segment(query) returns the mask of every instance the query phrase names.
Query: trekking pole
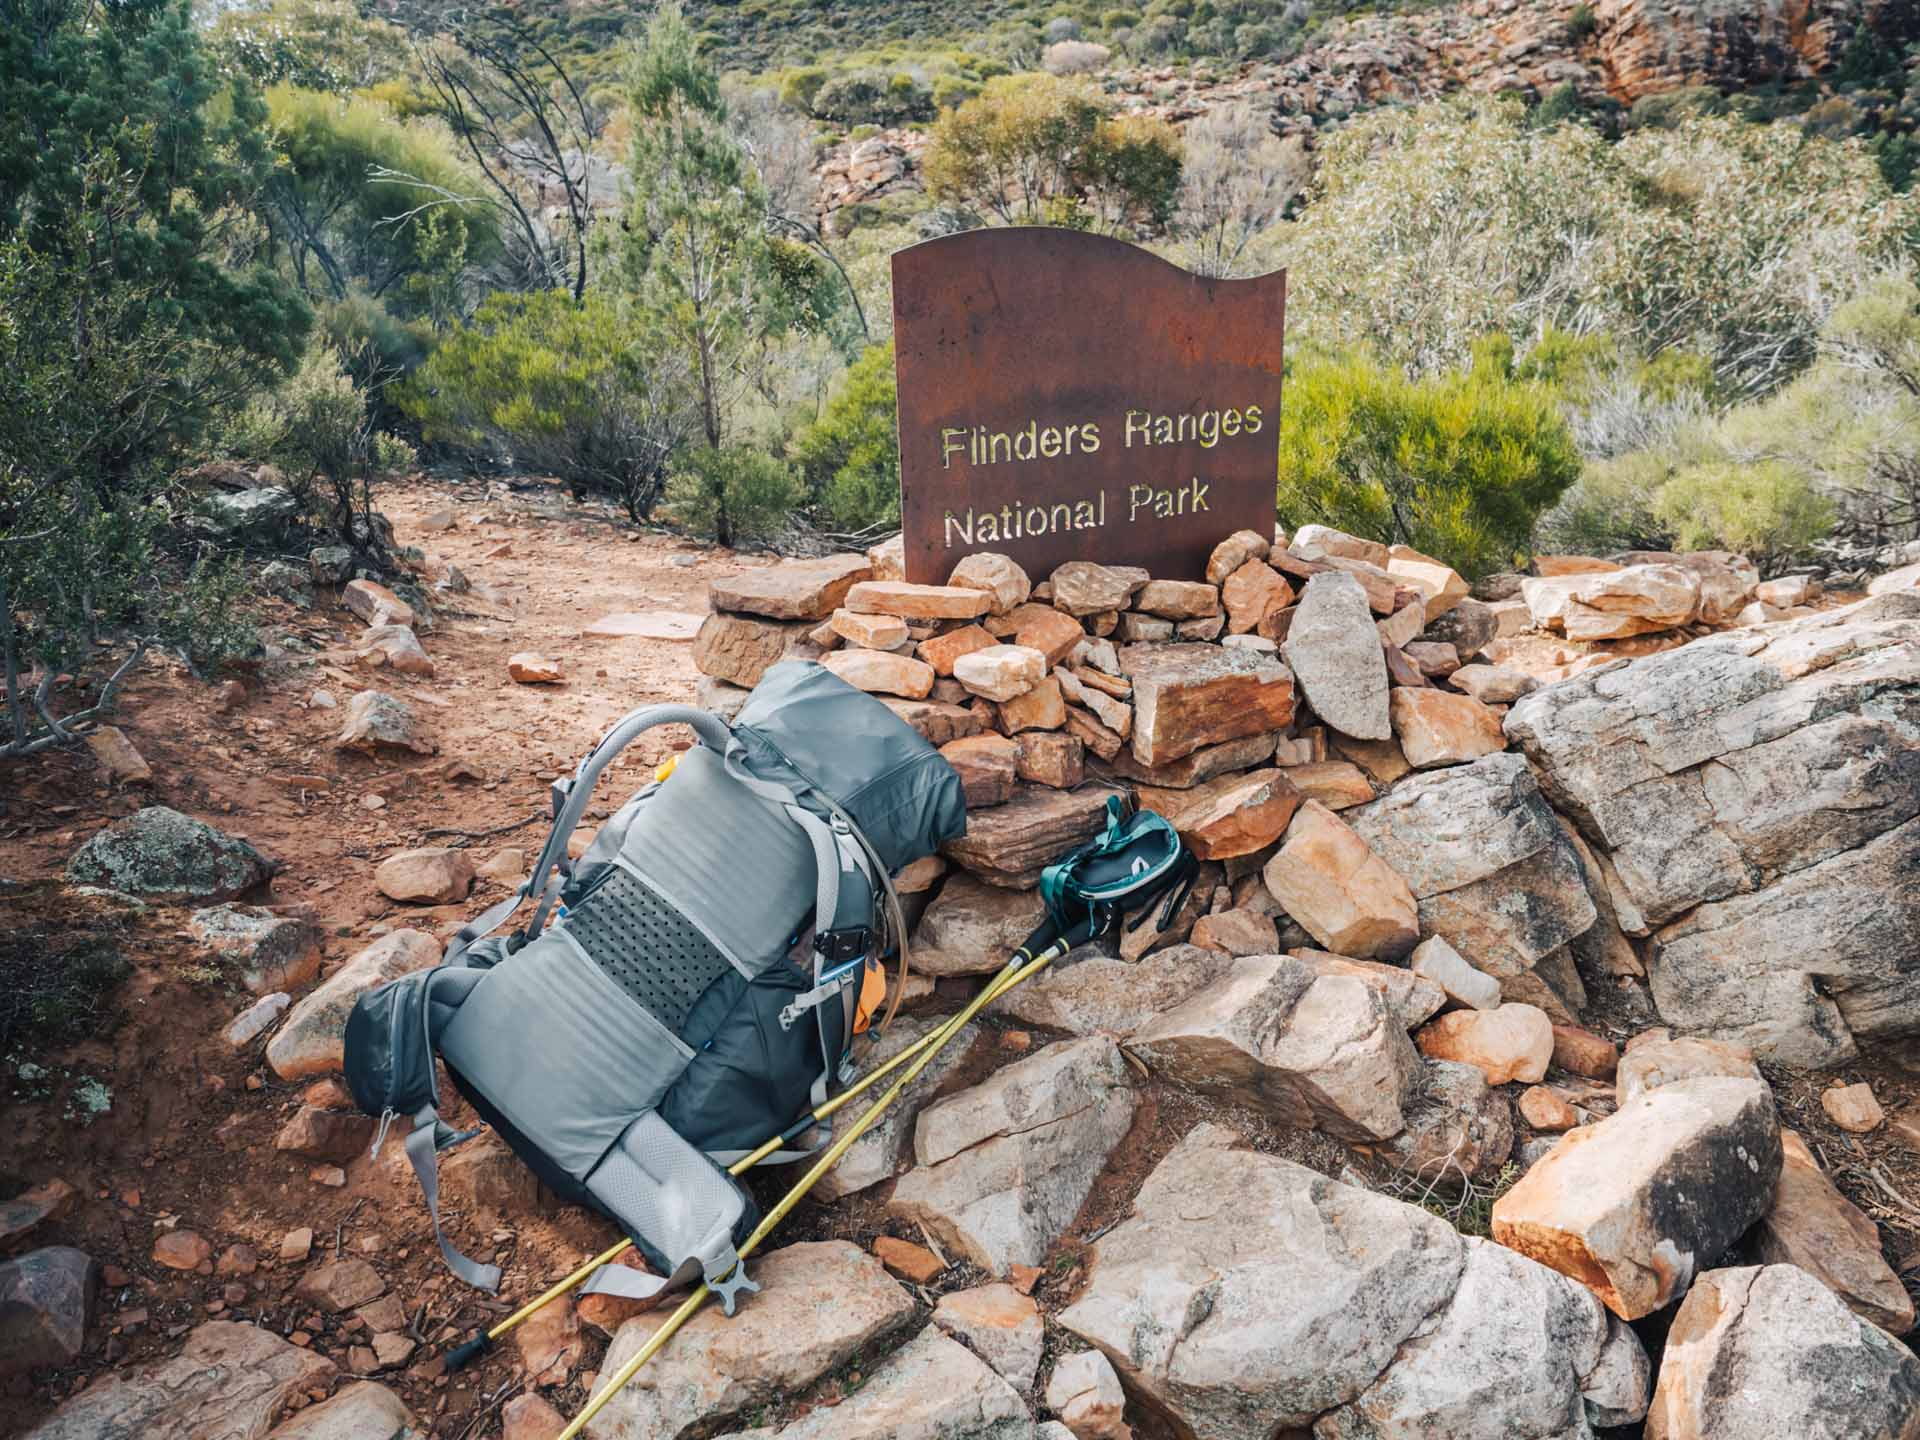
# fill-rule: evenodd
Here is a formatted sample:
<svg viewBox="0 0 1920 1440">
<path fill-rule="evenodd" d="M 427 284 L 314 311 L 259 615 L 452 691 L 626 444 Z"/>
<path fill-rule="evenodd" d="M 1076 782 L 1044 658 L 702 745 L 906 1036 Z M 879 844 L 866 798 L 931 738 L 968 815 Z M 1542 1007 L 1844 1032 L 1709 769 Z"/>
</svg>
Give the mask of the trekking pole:
<svg viewBox="0 0 1920 1440">
<path fill-rule="evenodd" d="M 988 986 L 939 1032 L 941 1041 L 921 1051 L 906 1071 L 816 1162 L 759 1223 L 736 1252 L 742 1263 L 839 1159 L 868 1130 L 933 1059 L 948 1040 L 995 998 L 1031 977 L 1091 934 L 1092 921 L 1081 921 L 1034 957 L 1013 968 L 1041 937 L 1056 928 L 1050 919 L 1017 951 L 1003 982 Z M 703 1280 L 625 1364 L 609 1379 L 556 1439 L 573 1440 L 618 1391 L 690 1320 L 712 1294 L 711 1289 Z"/>
<path fill-rule="evenodd" d="M 929 1048 L 942 1045 L 958 1027 L 951 1016 L 896 1055 L 728 1167 L 729 1176 L 740 1176 L 816 1123 L 825 1120 Z M 549 1304 L 579 1287 L 603 1266 L 612 1263 L 634 1246 L 632 1239 L 624 1237 L 494 1325 L 445 1353 L 445 1367 L 448 1372 L 459 1370 L 488 1351 L 497 1342 Z M 988 1004 L 1006 991 L 1010 977 L 1022 966 L 1024 951 L 1017 951 L 1006 967 L 994 977 L 984 993 Z"/>
</svg>

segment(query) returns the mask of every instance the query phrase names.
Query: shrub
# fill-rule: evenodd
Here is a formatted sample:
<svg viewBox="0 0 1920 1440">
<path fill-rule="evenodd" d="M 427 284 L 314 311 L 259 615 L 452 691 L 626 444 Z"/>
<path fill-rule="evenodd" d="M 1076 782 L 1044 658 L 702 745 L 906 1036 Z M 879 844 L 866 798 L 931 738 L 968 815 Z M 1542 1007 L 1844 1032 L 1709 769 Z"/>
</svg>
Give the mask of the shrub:
<svg viewBox="0 0 1920 1440">
<path fill-rule="evenodd" d="M 1566 25 L 1568 40 L 1576 45 L 1583 43 L 1593 34 L 1597 27 L 1597 19 L 1591 5 L 1584 0 L 1580 0 L 1569 13 Z"/>
<path fill-rule="evenodd" d="M 846 372 L 818 419 L 795 434 L 790 451 L 804 478 L 809 499 L 824 508 L 837 524 L 855 531 L 899 520 L 899 484 L 896 393 L 893 346 L 890 342 L 868 348 Z"/>
<path fill-rule="evenodd" d="M 794 67 L 782 73 L 778 83 L 778 98 L 782 104 L 802 112 L 812 112 L 818 91 L 828 82 L 829 74 L 825 68 L 815 65 Z"/>
<path fill-rule="evenodd" d="M 1459 367 L 1481 335 L 1535 333 L 1547 325 L 1580 333 L 1608 331 L 1641 355 L 1677 348 L 1706 355 L 1729 394 L 1760 394 L 1783 383 L 1811 360 L 1826 311 L 1884 266 L 1910 263 L 1920 228 L 1920 197 L 1893 195 L 1863 149 L 1810 136 L 1791 124 L 1755 126 L 1729 118 L 1698 117 L 1679 130 L 1637 129 L 1614 147 L 1585 125 L 1531 128 L 1517 102 L 1456 101 L 1410 109 L 1373 111 L 1341 129 L 1321 148 L 1312 201 L 1282 241 L 1301 329 L 1324 344 L 1383 346 L 1384 356 L 1425 372 Z"/>
<path fill-rule="evenodd" d="M 1279 435 L 1278 519 L 1289 528 L 1316 521 L 1388 543 L 1406 543 L 1473 576 L 1511 566 L 1527 546 L 1537 517 L 1561 496 L 1579 473 L 1579 459 L 1551 389 L 1514 380 L 1497 358 L 1486 358 L 1470 370 L 1417 379 L 1359 356 L 1305 359 L 1288 376 Z"/>
<path fill-rule="evenodd" d="M 1808 475 L 1775 460 L 1750 463 L 1721 461 L 1683 467 L 1662 486 L 1654 510 L 1677 548 L 1685 550 L 1720 548 L 1751 555 L 1764 570 L 1774 569 L 1802 553 L 1831 529 L 1834 517 L 1833 503 L 1816 491 Z"/>
<path fill-rule="evenodd" d="M 932 91 L 908 74 L 892 74 L 877 68 L 865 68 L 834 77 L 820 86 L 813 95 L 812 110 L 816 116 L 844 125 L 867 123 L 888 127 L 932 119 L 935 109 Z"/>
<path fill-rule="evenodd" d="M 990 79 L 978 97 L 941 116 L 922 164 L 930 193 L 937 202 L 973 207 L 1007 224 L 1076 222 L 1078 208 L 1085 203 L 1111 228 L 1138 214 L 1162 224 L 1173 204 L 1181 170 L 1178 135 L 1164 122 L 1137 116 L 1109 117 L 1104 100 L 1087 82 L 1038 73 Z"/>
<path fill-rule="evenodd" d="M 787 463 L 752 446 L 734 446 L 719 448 L 701 447 L 686 454 L 677 464 L 666 488 L 666 503 L 675 520 L 690 529 L 712 535 L 725 545 L 772 535 L 783 526 L 803 496 L 803 486 Z"/>
<path fill-rule="evenodd" d="M 400 391 L 398 401 L 430 440 L 507 453 L 523 465 L 555 475 L 576 491 L 614 494 L 636 520 L 646 518 L 659 494 L 670 456 L 695 423 L 685 400 L 688 374 L 675 352 L 642 334 L 618 302 L 593 291 L 577 306 L 568 295 L 550 291 L 524 295 L 496 294 L 483 303 L 470 323 L 452 333 Z"/>
<path fill-rule="evenodd" d="M 1084 74 L 1099 70 L 1107 64 L 1111 56 L 1110 47 L 1092 42 L 1070 39 L 1050 44 L 1043 53 L 1042 66 L 1049 73 L 1062 76 Z"/>
</svg>

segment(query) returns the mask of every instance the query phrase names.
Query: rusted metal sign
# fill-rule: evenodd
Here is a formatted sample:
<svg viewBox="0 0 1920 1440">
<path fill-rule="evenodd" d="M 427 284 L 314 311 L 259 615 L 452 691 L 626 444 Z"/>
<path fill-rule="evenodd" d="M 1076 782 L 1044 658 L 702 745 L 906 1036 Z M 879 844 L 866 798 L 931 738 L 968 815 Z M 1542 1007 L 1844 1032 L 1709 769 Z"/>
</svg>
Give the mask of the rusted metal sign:
<svg viewBox="0 0 1920 1440">
<path fill-rule="evenodd" d="M 1239 528 L 1273 528 L 1285 298 L 1285 272 L 1240 281 L 1199 278 L 1129 243 L 1071 230 L 1035 227 L 975 230 L 897 251 L 892 261 L 905 565 L 909 581 L 942 584 L 960 558 L 975 551 L 1005 552 L 1039 581 L 1068 559 L 1145 566 L 1157 577 L 1199 579 L 1212 546 Z"/>
</svg>

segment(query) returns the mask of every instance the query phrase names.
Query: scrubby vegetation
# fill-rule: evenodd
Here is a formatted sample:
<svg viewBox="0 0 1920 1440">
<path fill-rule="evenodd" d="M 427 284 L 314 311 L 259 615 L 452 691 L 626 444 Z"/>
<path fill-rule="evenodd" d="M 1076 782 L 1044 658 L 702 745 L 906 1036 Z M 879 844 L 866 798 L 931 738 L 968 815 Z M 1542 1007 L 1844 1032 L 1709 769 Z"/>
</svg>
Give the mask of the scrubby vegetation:
<svg viewBox="0 0 1920 1440">
<path fill-rule="evenodd" d="M 357 568 L 398 578 L 376 511 L 379 477 L 420 460 L 528 469 L 653 521 L 744 544 L 808 529 L 855 536 L 898 521 L 888 256 L 906 243 L 978 225 L 1051 223 L 1119 234 L 1209 276 L 1291 267 L 1292 348 L 1276 494 L 1279 514 L 1408 542 L 1477 573 L 1522 562 L 1533 547 L 1727 546 L 1788 566 L 1829 540 L 1882 545 L 1920 532 L 1919 47 L 1862 28 L 1823 81 L 1730 95 L 1698 87 L 1589 110 L 1571 84 L 1531 105 L 1482 97 L 1376 110 L 1287 139 L 1255 98 L 1214 105 L 1178 126 L 1139 113 L 1112 70 L 1283 60 L 1356 5 L 1343 0 L 1155 0 L 1134 6 L 689 0 L 685 11 L 551 0 L 481 11 L 429 1 L 249 0 L 197 19 L 182 0 L 0 0 L 0 629 L 9 702 L 0 753 L 46 745 L 112 698 L 111 668 L 62 701 L 47 690 L 66 666 L 165 646 L 204 672 L 249 650 L 245 558 L 345 543 Z M 825 156 L 904 174 L 823 214 L 816 171 Z M 288 498 L 237 506 L 202 482 L 236 460 Z M 1570 44 L 1600 23 L 1584 5 L 1567 18 Z"/>
</svg>

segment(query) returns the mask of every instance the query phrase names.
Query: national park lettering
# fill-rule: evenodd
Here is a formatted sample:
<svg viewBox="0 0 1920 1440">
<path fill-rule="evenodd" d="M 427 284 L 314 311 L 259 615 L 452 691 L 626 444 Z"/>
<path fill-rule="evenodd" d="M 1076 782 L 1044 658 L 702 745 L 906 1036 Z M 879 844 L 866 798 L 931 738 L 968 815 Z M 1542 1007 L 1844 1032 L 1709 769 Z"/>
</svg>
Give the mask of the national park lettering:
<svg viewBox="0 0 1920 1440">
<path fill-rule="evenodd" d="M 1032 421 L 1007 431 L 982 424 L 942 428 L 939 436 L 943 470 L 964 472 L 971 469 L 1095 455 L 1114 437 L 1125 450 L 1196 444 L 1204 451 L 1238 437 L 1259 435 L 1266 420 L 1261 405 L 1239 407 L 1167 415 L 1129 408 L 1116 426 L 1109 422 L 1107 434 L 1098 420 L 1061 424 Z M 994 508 L 947 509 L 944 514 L 944 547 L 975 546 L 1106 526 L 1110 518 L 1105 487 L 1078 498 L 1050 498 L 1043 503 L 1010 502 Z M 1111 517 L 1131 524 L 1208 512 L 1208 480 L 1194 476 L 1170 486 L 1136 482 L 1127 486 L 1124 518 L 1117 503 Z"/>
</svg>

